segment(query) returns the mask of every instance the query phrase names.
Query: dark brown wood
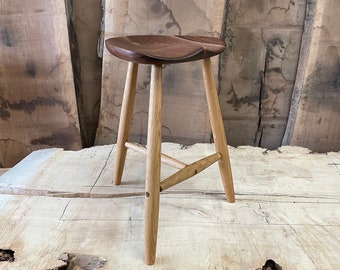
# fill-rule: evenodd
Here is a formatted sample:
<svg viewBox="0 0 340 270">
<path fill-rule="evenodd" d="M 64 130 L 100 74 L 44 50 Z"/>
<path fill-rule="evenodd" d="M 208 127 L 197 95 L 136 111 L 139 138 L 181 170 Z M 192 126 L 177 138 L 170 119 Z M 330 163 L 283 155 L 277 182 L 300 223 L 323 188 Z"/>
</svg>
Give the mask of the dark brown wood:
<svg viewBox="0 0 340 270">
<path fill-rule="evenodd" d="M 65 0 L 68 18 L 68 26 L 70 42 L 71 56 L 77 101 L 81 134 L 84 147 L 92 146 L 94 142 L 96 130 L 98 122 L 101 90 L 101 77 L 102 63 L 101 59 L 97 54 L 97 47 L 101 29 L 100 28 L 102 16 L 102 8 L 99 1 L 95 0 Z"/>
<path fill-rule="evenodd" d="M 194 61 L 211 57 L 221 53 L 225 48 L 225 43 L 220 38 L 199 36 L 182 36 L 160 35 L 137 35 L 135 36 L 129 36 L 113 38 L 106 40 L 106 46 L 110 53 L 118 57 L 127 61 L 148 64 L 169 64 Z"/>
</svg>

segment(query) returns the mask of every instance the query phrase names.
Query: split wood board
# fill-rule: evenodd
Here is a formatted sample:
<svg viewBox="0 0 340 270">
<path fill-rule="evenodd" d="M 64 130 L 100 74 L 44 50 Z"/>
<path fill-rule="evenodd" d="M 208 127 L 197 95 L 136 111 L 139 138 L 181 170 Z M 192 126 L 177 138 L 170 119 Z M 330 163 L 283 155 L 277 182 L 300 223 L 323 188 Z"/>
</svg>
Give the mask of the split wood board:
<svg viewBox="0 0 340 270">
<path fill-rule="evenodd" d="M 308 149 L 295 147 L 284 147 L 274 151 L 251 147 L 230 148 L 230 153 L 236 193 L 236 204 L 226 203 L 216 164 L 190 180 L 170 189 L 161 196 L 158 248 L 155 269 L 259 269 L 267 259 L 272 258 L 285 269 L 336 269 L 340 267 L 340 252 L 338 248 L 340 241 L 340 153 L 312 154 Z M 1 248 L 10 248 L 16 251 L 16 262 L 1 262 L 2 269 L 46 269 L 62 264 L 56 260 L 62 252 L 82 253 L 104 257 L 109 261 L 103 269 L 149 269 L 143 262 L 143 214 L 145 161 L 143 156 L 129 151 L 122 186 L 112 186 L 112 181 L 115 146 L 109 145 L 95 147 L 74 152 L 54 149 L 36 151 L 6 173 L 0 177 L 0 226 Z M 163 152 L 189 163 L 213 152 L 212 144 L 199 144 L 186 148 L 176 144 L 163 144 Z M 162 172 L 163 178 L 173 171 L 164 165 Z"/>
<path fill-rule="evenodd" d="M 220 36 L 224 13 L 224 0 L 196 0 L 192 1 L 170 0 L 161 1 L 157 0 L 146 1 L 132 0 L 106 0 L 105 5 L 105 39 L 117 36 L 143 34 L 163 34 Z M 165 141 L 174 141 L 186 144 L 191 144 L 195 142 L 209 142 L 211 131 L 209 121 L 200 61 L 165 66 L 163 72 L 163 137 Z M 116 142 L 119 118 L 127 67 L 127 63 L 111 55 L 104 48 L 103 63 L 102 91 L 100 115 L 96 138 L 96 144 L 106 144 Z M 141 143 L 145 143 L 146 139 L 148 112 L 148 104 L 150 77 L 150 65 L 140 65 L 137 86 L 137 91 L 131 135 L 132 140 Z M 217 65 L 218 57 L 214 57 L 213 65 L 217 77 Z"/>
<path fill-rule="evenodd" d="M 95 0 L 65 0 L 68 17 L 72 59 L 73 65 L 73 72 L 75 79 L 75 83 L 77 94 L 78 109 L 84 147 L 93 146 L 98 121 L 100 105 L 102 59 L 98 55 L 97 48 L 101 34 L 102 6 L 101 1 Z"/>
<path fill-rule="evenodd" d="M 0 3 L 0 138 L 0 167 L 10 167 L 34 150 L 49 147 L 60 147 L 68 149 L 81 149 L 77 108 L 70 55 L 69 42 L 64 1 L 54 1 L 36 0 L 32 1 L 6 0 Z"/>
<path fill-rule="evenodd" d="M 340 75 L 340 33 L 335 26 L 340 24 L 340 1 L 331 1 L 327 2 L 314 0 L 312 1 L 307 1 L 307 18 L 305 22 L 304 32 L 302 45 L 299 62 L 299 66 L 292 99 L 292 105 L 290 111 L 289 122 L 284 139 L 284 144 L 298 145 L 310 148 L 315 151 L 332 151 L 340 150 L 340 83 L 339 79 Z"/>
<path fill-rule="evenodd" d="M 290 100 L 295 78 L 299 55 L 300 45 L 305 14 L 306 0 L 290 1 L 292 0 L 274 1 L 259 0 L 255 1 L 246 1 L 232 0 L 226 2 L 227 8 L 225 28 L 223 33 L 228 47 L 220 64 L 220 101 L 229 145 L 253 145 L 273 149 L 280 147 L 285 130 L 289 112 Z"/>
</svg>

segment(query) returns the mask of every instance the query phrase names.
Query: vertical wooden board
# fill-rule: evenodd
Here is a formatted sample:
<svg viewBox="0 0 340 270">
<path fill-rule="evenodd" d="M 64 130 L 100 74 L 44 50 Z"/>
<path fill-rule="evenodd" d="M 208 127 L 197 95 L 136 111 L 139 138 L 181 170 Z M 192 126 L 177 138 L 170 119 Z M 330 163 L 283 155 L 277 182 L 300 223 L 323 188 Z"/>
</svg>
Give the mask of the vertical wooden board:
<svg viewBox="0 0 340 270">
<path fill-rule="evenodd" d="M 189 180 L 163 193 L 161 197 L 157 257 L 155 269 L 259 269 L 269 257 L 274 259 L 285 269 L 339 269 L 340 216 L 339 153 L 315 154 L 302 147 L 281 147 L 277 152 L 248 146 L 246 147 L 230 148 L 237 195 L 237 201 L 233 204 L 226 203 L 216 164 Z M 1 269 L 49 269 L 56 266 L 58 255 L 64 252 L 73 252 L 106 257 L 107 263 L 103 269 L 151 269 L 143 263 L 143 202 L 145 194 L 143 184 L 144 157 L 130 150 L 125 170 L 124 183 L 120 186 L 112 185 L 112 167 L 114 147 L 107 145 L 75 151 L 62 151 L 58 149 L 46 149 L 34 152 L 0 178 L 0 231 L 1 247 L 15 250 L 16 259 L 13 263 L 1 262 Z M 188 163 L 215 151 L 213 144 L 198 144 L 184 148 L 177 144 L 164 143 L 164 152 Z M 169 173 L 172 168 L 164 167 L 163 173 Z M 32 193 L 37 189 L 45 193 Z"/>
<path fill-rule="evenodd" d="M 72 70 L 70 59 L 69 44 L 64 1 L 49 2 L 40 0 L 25 2 L 17 0 L 7 0 L 1 2 L 0 9 L 0 132 L 0 166 L 12 166 L 33 150 L 46 147 L 62 147 L 68 149 L 79 149 L 81 145 Z"/>
<path fill-rule="evenodd" d="M 297 80 L 295 86 L 289 120 L 289 125 L 285 134 L 284 143 L 288 144 L 304 146 L 318 152 L 335 151 L 340 150 L 340 82 L 339 78 L 340 74 L 340 35 L 335 26 L 339 25 L 340 21 L 340 1 L 331 1 L 327 2 L 314 0 L 308 2 L 308 22 L 306 19 L 305 32 L 305 37 L 303 47 L 301 51 Z"/>
<path fill-rule="evenodd" d="M 275 148 L 281 145 L 285 125 L 287 120 L 290 101 L 296 70 L 305 9 L 305 0 L 293 1 L 265 1 L 261 0 L 253 1 L 232 1 L 227 1 L 226 27 L 224 34 L 228 48 L 221 63 L 221 69 L 220 100 L 227 131 L 240 127 L 236 120 L 242 121 L 243 128 L 228 135 L 228 142 L 233 145 L 247 144 L 271 148 Z"/>
<path fill-rule="evenodd" d="M 101 76 L 102 62 L 97 52 L 97 48 L 101 33 L 102 8 L 101 1 L 95 0 L 66 0 L 67 5 L 70 39 L 73 68 L 76 85 L 78 108 L 82 134 L 85 146 L 93 146 L 99 114 L 101 86 Z"/>
<path fill-rule="evenodd" d="M 112 0 L 107 0 L 105 8 L 105 38 L 124 35 L 139 34 L 182 34 L 220 36 L 224 10 L 224 1 L 220 0 L 188 1 L 163 1 L 155 0 L 149 1 L 127 0 L 122 1 Z M 210 138 L 210 129 L 200 62 L 164 66 L 163 79 L 163 139 L 167 141 L 176 141 L 187 144 L 191 144 L 200 141 L 207 142 Z M 127 67 L 127 63 L 110 55 L 107 50 L 104 50 L 101 105 L 100 118 L 96 138 L 96 144 L 105 144 L 115 142 L 117 134 L 122 96 Z M 150 76 L 150 66 L 140 65 L 134 114 L 134 118 L 131 131 L 131 140 L 146 143 L 146 135 L 148 103 Z M 217 57 L 214 57 L 214 68 L 217 74 Z"/>
</svg>

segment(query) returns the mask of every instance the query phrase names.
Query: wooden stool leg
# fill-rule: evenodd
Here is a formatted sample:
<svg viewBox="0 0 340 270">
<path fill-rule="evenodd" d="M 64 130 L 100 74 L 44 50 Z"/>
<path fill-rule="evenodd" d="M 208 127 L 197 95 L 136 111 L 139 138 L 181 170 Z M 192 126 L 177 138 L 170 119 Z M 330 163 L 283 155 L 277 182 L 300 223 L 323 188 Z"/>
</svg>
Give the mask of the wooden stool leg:
<svg viewBox="0 0 340 270">
<path fill-rule="evenodd" d="M 231 169 L 227 144 L 221 112 L 215 82 L 210 58 L 208 58 L 203 60 L 202 67 L 205 87 L 208 105 L 210 120 L 216 151 L 220 153 L 222 157 L 218 162 L 221 176 L 226 196 L 228 202 L 235 202 L 235 198 L 233 182 Z"/>
<path fill-rule="evenodd" d="M 157 240 L 159 209 L 160 183 L 161 153 L 161 133 L 162 129 L 161 125 L 162 115 L 162 65 L 153 65 L 151 72 L 150 97 L 148 124 L 147 147 L 146 172 L 146 186 L 145 209 L 145 263 L 149 265 L 154 264 L 155 260 Z"/>
<path fill-rule="evenodd" d="M 126 157 L 127 149 L 124 143 L 128 141 L 133 113 L 134 102 L 135 98 L 136 88 L 137 75 L 138 71 L 138 64 L 136 63 L 129 62 L 124 92 L 120 117 L 118 133 L 117 144 L 116 159 L 114 167 L 114 182 L 116 185 L 120 185 L 124 167 Z"/>
</svg>

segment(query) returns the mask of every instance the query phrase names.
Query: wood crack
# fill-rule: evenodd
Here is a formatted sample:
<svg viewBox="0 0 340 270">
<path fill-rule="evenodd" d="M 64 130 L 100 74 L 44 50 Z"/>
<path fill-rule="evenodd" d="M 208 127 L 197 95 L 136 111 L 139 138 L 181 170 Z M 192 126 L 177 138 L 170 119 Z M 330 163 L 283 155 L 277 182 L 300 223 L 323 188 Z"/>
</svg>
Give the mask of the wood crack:
<svg viewBox="0 0 340 270">
<path fill-rule="evenodd" d="M 110 199 L 117 198 L 140 197 L 145 197 L 145 191 L 135 191 L 120 193 L 102 193 L 80 192 L 73 192 L 59 191 L 13 187 L 0 187 L 0 195 L 16 195 L 36 197 L 72 198 L 87 198 Z M 294 203 L 329 204 L 340 204 L 340 197 L 324 196 L 298 196 L 283 194 L 272 194 L 250 193 L 235 193 L 238 201 L 246 200 L 247 201 L 258 201 L 259 196 L 266 202 Z M 171 196 L 182 196 L 191 195 L 193 199 L 198 199 L 194 196 L 201 196 L 201 195 L 214 197 L 217 200 L 224 198 L 224 192 L 220 191 L 210 191 L 188 190 L 168 190 L 162 192 L 162 196 L 166 195 Z M 66 212 L 67 205 L 64 210 Z"/>
<path fill-rule="evenodd" d="M 97 183 L 101 176 L 103 172 L 107 165 L 109 159 L 111 155 L 114 148 L 114 147 L 113 145 L 108 155 L 102 168 L 93 185 L 90 190 L 90 194 L 91 194 L 93 189 Z"/>
</svg>

